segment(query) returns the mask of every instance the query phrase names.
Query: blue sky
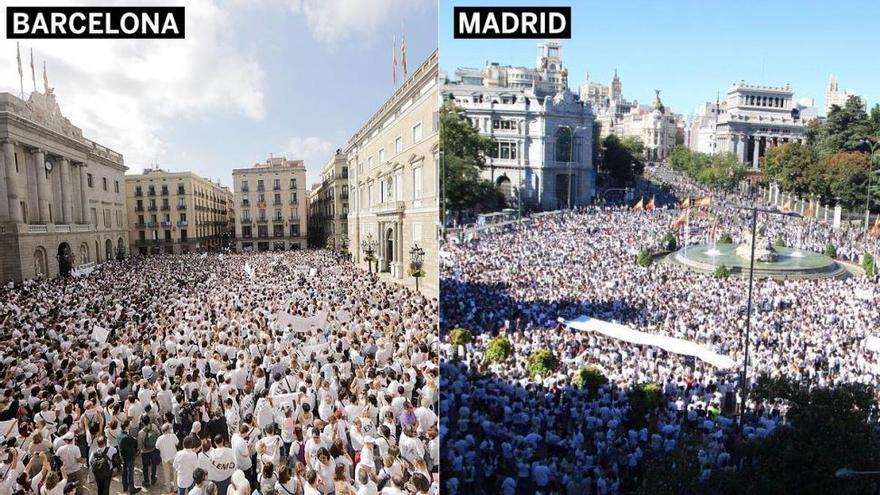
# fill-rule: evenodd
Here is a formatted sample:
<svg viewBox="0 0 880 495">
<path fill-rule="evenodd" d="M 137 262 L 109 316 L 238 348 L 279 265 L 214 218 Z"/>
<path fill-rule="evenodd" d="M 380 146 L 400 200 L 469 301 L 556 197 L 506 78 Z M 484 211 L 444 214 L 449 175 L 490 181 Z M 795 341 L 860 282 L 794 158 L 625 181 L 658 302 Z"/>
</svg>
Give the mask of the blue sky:
<svg viewBox="0 0 880 495">
<path fill-rule="evenodd" d="M 836 76 L 841 90 L 850 88 L 867 97 L 870 106 L 880 100 L 880 68 L 874 55 L 880 43 L 880 31 L 876 27 L 880 14 L 880 2 L 847 0 L 841 1 L 791 0 L 722 2 L 697 0 L 653 1 L 649 0 L 597 1 L 530 1 L 502 0 L 496 5 L 572 5 L 572 39 L 563 41 L 563 62 L 569 69 L 569 85 L 580 87 L 588 70 L 593 80 L 609 83 L 616 67 L 622 82 L 624 97 L 646 103 L 653 101 L 655 89 L 661 89 L 664 103 L 678 113 L 691 113 L 700 102 L 714 100 L 718 90 L 723 96 L 731 84 L 743 79 L 752 84 L 777 85 L 791 84 L 797 98 L 812 97 L 822 114 L 827 80 L 832 73 Z M 451 75 L 458 66 L 480 67 L 488 60 L 504 64 L 534 66 L 538 40 L 452 40 L 452 9 L 454 5 L 493 5 L 489 0 L 476 2 L 440 0 L 440 35 L 441 67 Z"/>
<path fill-rule="evenodd" d="M 113 0 L 122 5 L 153 4 L 186 5 L 186 40 L 25 40 L 21 44 L 25 75 L 25 96 L 33 88 L 29 71 L 29 49 L 34 49 L 37 87 L 42 92 L 42 60 L 47 62 L 50 81 L 64 114 L 90 138 L 123 153 L 131 174 L 153 163 L 170 170 L 191 170 L 231 185 L 231 170 L 263 161 L 272 153 L 305 160 L 310 182 L 319 178 L 318 172 L 336 148 L 344 148 L 349 138 L 392 93 L 391 66 L 392 36 L 406 32 L 408 63 L 411 73 L 437 46 L 436 2 L 429 0 L 147 0 Z M 0 25 L 0 91 L 19 92 L 15 42 L 5 39 L 5 18 Z M 10 0 L 10 4 L 45 5 L 108 5 L 108 0 Z"/>
</svg>

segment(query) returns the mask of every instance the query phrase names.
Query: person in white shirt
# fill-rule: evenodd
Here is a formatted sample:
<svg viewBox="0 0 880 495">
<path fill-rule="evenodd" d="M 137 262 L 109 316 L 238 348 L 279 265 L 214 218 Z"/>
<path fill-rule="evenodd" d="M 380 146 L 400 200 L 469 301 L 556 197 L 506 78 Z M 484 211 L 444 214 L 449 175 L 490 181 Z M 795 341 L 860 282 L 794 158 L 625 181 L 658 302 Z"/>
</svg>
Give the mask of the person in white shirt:
<svg viewBox="0 0 880 495">
<path fill-rule="evenodd" d="M 193 475 L 199 464 L 198 456 L 194 450 L 199 447 L 198 437 L 193 436 L 187 436 L 183 442 L 184 449 L 177 453 L 172 463 L 176 474 L 177 482 L 177 491 L 178 495 L 187 495 L 187 493 L 194 483 Z"/>
<path fill-rule="evenodd" d="M 371 479 L 369 469 L 359 469 L 357 479 L 359 487 L 357 490 L 356 495 L 378 495 L 378 488 L 374 480 Z"/>
<path fill-rule="evenodd" d="M 173 463 L 176 456 L 179 441 L 176 435 L 172 431 L 171 424 L 165 422 L 161 429 L 162 433 L 156 441 L 156 447 L 159 451 L 161 464 L 162 473 L 169 492 L 173 492 L 175 488 L 174 473 L 174 468 Z"/>
<path fill-rule="evenodd" d="M 219 434 L 214 437 L 214 448 L 207 453 L 208 457 L 208 479 L 216 485 L 218 494 L 225 494 L 230 483 L 231 477 L 236 468 L 236 457 L 232 449 L 226 446 L 225 438 Z"/>
<path fill-rule="evenodd" d="M 56 450 L 56 455 L 62 461 L 61 471 L 70 482 L 76 482 L 80 480 L 80 476 L 83 465 L 82 462 L 82 455 L 79 447 L 74 444 L 74 436 L 73 432 L 68 432 L 62 438 L 65 442 L 60 448 Z"/>
</svg>

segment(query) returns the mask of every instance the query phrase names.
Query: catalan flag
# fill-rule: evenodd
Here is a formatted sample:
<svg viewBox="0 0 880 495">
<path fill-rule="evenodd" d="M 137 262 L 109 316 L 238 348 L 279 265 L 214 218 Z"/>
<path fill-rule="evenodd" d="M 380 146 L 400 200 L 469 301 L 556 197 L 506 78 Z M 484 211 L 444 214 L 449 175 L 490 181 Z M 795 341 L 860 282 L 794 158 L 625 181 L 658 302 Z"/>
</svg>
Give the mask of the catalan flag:
<svg viewBox="0 0 880 495">
<path fill-rule="evenodd" d="M 711 205 L 711 201 L 710 196 L 702 196 L 704 197 L 697 198 L 694 203 L 694 206 L 699 207 L 707 207 Z"/>
<path fill-rule="evenodd" d="M 870 233 L 873 237 L 877 237 L 880 232 L 880 217 L 878 217 L 875 221 L 874 226 L 870 229 Z"/>
<path fill-rule="evenodd" d="M 690 207 L 690 199 L 689 197 L 685 199 L 685 201 L 680 204 L 680 208 L 683 209 L 689 209 Z"/>
<path fill-rule="evenodd" d="M 655 208 L 655 198 L 653 195 L 649 202 L 645 205 L 645 209 L 648 211 L 653 211 Z"/>
<path fill-rule="evenodd" d="M 406 47 L 405 34 L 402 33 L 401 40 L 401 63 L 403 74 L 403 79 L 406 80 L 408 72 L 406 57 Z"/>
<path fill-rule="evenodd" d="M 786 201 L 783 206 L 783 212 L 787 213 L 791 211 L 791 201 L 790 199 Z"/>
<path fill-rule="evenodd" d="M 631 211 L 634 213 L 640 210 L 644 210 L 644 202 L 642 197 L 632 208 Z"/>
<path fill-rule="evenodd" d="M 808 206 L 805 210 L 804 213 L 804 217 L 809 218 L 811 218 L 813 215 L 813 208 Z"/>
<path fill-rule="evenodd" d="M 688 216 L 687 212 L 683 212 L 675 221 L 672 222 L 671 227 L 672 228 L 677 230 L 677 229 L 686 224 L 688 220 Z"/>
</svg>

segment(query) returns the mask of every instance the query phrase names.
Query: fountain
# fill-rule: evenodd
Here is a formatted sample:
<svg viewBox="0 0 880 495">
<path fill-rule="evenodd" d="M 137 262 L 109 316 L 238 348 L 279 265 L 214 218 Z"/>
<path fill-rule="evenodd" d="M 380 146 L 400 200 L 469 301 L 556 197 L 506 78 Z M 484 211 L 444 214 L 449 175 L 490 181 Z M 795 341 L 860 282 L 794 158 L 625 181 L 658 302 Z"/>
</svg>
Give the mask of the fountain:
<svg viewBox="0 0 880 495">
<path fill-rule="evenodd" d="M 743 242 L 737 245 L 724 243 L 719 243 L 692 245 L 677 251 L 667 256 L 666 260 L 692 270 L 712 275 L 718 266 L 725 265 L 733 275 L 748 275 L 751 255 L 753 245 L 755 257 L 754 268 L 756 277 L 780 279 L 812 279 L 847 276 L 848 272 L 842 264 L 822 254 L 798 249 L 773 246 L 765 234 L 763 229 L 759 229 L 753 237 L 750 231 L 742 233 Z"/>
</svg>

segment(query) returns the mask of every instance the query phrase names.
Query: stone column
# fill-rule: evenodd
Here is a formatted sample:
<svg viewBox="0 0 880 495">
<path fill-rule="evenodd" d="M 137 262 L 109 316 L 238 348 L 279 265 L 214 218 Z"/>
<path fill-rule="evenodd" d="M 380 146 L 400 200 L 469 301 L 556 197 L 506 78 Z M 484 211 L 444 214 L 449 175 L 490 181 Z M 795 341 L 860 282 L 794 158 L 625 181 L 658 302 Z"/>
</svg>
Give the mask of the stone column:
<svg viewBox="0 0 880 495">
<path fill-rule="evenodd" d="M 78 168 L 80 177 L 80 195 L 81 217 L 81 224 L 87 224 L 90 222 L 88 214 L 89 210 L 87 196 L 87 175 L 85 171 L 86 164 L 82 163 Z"/>
<path fill-rule="evenodd" d="M 759 167 L 759 159 L 760 143 L 760 139 L 757 135 L 754 137 L 753 158 L 753 170 L 757 170 Z"/>
<path fill-rule="evenodd" d="M 50 222 L 50 210 L 49 206 L 50 200 L 50 194 L 46 169 L 45 168 L 45 153 L 39 148 L 33 152 L 35 164 L 37 181 L 37 186 L 39 222 L 45 224 Z"/>
<path fill-rule="evenodd" d="M 16 223 L 23 223 L 23 213 L 20 202 L 23 195 L 21 191 L 17 173 L 15 167 L 15 160 L 14 143 L 8 140 L 3 143 L 3 150 L 5 161 L 5 177 L 7 189 L 9 220 Z"/>
<path fill-rule="evenodd" d="M 73 223 L 72 208 L 72 190 L 70 180 L 70 164 L 68 158 L 61 158 L 60 162 L 61 182 L 62 223 L 69 224 Z"/>
</svg>

